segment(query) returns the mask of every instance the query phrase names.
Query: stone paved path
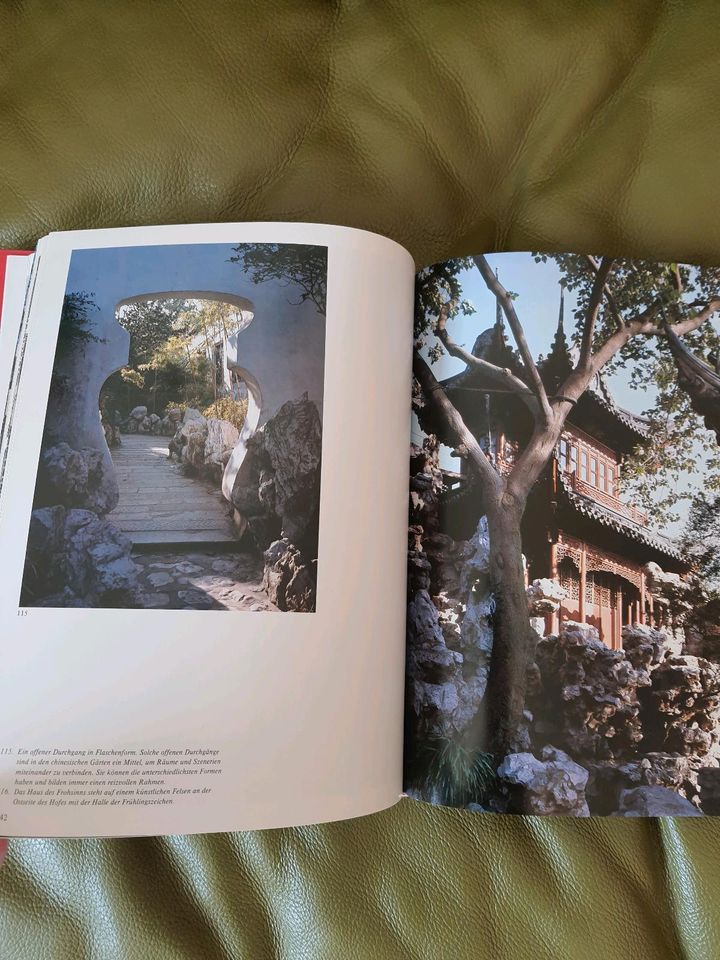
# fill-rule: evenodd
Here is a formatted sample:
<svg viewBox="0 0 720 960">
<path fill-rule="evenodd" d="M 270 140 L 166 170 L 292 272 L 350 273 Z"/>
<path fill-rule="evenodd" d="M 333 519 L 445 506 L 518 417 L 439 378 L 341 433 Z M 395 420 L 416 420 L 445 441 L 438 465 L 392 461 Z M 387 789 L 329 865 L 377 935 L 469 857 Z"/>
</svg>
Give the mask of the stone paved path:
<svg viewBox="0 0 720 960">
<path fill-rule="evenodd" d="M 140 569 L 139 580 L 143 595 L 142 608 L 262 611 L 277 611 L 277 607 L 271 603 L 261 587 L 262 567 L 260 558 L 244 553 L 191 552 L 180 555 L 173 552 L 146 552 L 142 551 L 132 557 Z"/>
<path fill-rule="evenodd" d="M 117 508 L 107 517 L 136 544 L 200 543 L 209 545 L 235 541 L 229 508 L 221 493 L 212 489 L 201 480 L 186 476 L 181 465 L 168 461 L 167 438 L 140 434 L 123 435 L 120 447 L 111 451 L 120 490 L 120 500 Z"/>
</svg>

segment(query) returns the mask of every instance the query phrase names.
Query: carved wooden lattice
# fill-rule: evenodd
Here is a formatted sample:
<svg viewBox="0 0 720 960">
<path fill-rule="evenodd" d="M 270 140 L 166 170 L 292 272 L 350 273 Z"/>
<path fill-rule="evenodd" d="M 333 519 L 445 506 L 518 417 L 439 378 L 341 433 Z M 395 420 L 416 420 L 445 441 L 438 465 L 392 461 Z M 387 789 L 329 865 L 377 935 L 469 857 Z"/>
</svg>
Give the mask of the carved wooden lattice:
<svg viewBox="0 0 720 960">
<path fill-rule="evenodd" d="M 639 566 L 631 564 L 614 554 L 591 547 L 585 547 L 585 566 L 587 573 L 594 572 L 613 574 L 627 581 L 639 590 L 641 589 L 641 582 L 642 572 Z M 558 561 L 565 559 L 571 560 L 579 570 L 583 548 L 581 542 L 563 534 L 564 540 L 557 544 L 557 555 Z"/>
<path fill-rule="evenodd" d="M 560 564 L 559 571 L 559 578 L 561 587 L 565 590 L 569 600 L 577 601 L 579 598 L 579 589 L 580 585 L 579 574 L 568 557 L 566 561 Z"/>
</svg>

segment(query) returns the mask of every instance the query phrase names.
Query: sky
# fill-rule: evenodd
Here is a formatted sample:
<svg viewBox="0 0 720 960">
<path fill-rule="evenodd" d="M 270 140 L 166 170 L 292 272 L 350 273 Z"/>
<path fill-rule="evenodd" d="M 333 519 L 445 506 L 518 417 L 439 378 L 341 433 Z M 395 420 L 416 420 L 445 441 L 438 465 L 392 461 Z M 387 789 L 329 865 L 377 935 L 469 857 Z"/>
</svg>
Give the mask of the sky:
<svg viewBox="0 0 720 960">
<path fill-rule="evenodd" d="M 529 253 L 488 254 L 486 258 L 493 269 L 497 269 L 499 278 L 506 289 L 518 294 L 515 306 L 531 350 L 536 359 L 540 354 L 548 355 L 557 326 L 560 294 L 560 271 L 554 261 L 537 264 Z M 473 303 L 476 313 L 472 316 L 458 316 L 451 321 L 451 336 L 455 342 L 471 350 L 477 334 L 495 322 L 496 303 L 477 269 L 462 271 L 460 278 L 464 296 Z M 654 392 L 640 392 L 629 387 L 627 372 L 621 372 L 607 380 L 617 404 L 639 415 L 653 403 Z M 445 355 L 435 367 L 436 375 L 443 379 L 464 369 L 464 362 Z M 577 303 L 575 293 L 565 290 L 564 326 L 568 339 L 574 328 L 574 313 Z M 508 329 L 507 334 L 513 346 L 512 335 Z"/>
<path fill-rule="evenodd" d="M 557 326 L 560 296 L 560 272 L 555 262 L 536 263 L 530 253 L 503 253 L 487 255 L 488 264 L 496 270 L 504 287 L 518 295 L 514 304 L 534 358 L 548 354 Z M 478 334 L 495 323 L 496 303 L 476 267 L 459 274 L 464 297 L 472 302 L 476 312 L 469 316 L 459 315 L 448 322 L 451 339 L 470 351 Z M 656 393 L 652 386 L 642 391 L 629 387 L 629 371 L 621 371 L 606 379 L 617 405 L 637 414 L 641 414 L 653 405 Z M 465 363 L 446 354 L 432 367 L 440 381 L 465 369 Z M 564 326 L 568 339 L 574 328 L 574 312 L 577 302 L 575 293 L 565 290 Z M 680 516 L 679 523 L 668 524 L 664 531 L 671 536 L 678 536 L 685 523 L 689 505 L 681 502 L 676 509 Z M 449 450 L 443 449 L 441 456 L 442 465 L 452 469 L 459 469 L 458 460 L 449 456 Z M 416 444 L 422 436 L 414 419 L 412 434 Z M 515 347 L 512 335 L 506 324 L 508 341 Z M 691 482 L 689 474 L 681 484 L 687 488 Z M 428 346 L 435 340 L 431 336 Z"/>
</svg>

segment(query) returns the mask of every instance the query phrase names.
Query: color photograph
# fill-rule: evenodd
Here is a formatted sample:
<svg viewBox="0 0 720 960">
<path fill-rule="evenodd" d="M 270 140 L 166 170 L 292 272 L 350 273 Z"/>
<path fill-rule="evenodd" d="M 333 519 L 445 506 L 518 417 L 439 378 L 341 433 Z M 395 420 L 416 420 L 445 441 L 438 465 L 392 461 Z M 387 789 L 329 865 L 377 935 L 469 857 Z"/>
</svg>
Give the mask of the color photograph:
<svg viewBox="0 0 720 960">
<path fill-rule="evenodd" d="M 327 247 L 298 244 L 180 244 L 76 250 L 72 255 L 60 321 L 28 537 L 20 606 L 203 610 L 315 612 L 320 498 L 327 263 Z"/>
<path fill-rule="evenodd" d="M 411 471 L 406 780 L 411 795 L 435 802 L 497 812 L 583 816 L 697 815 L 720 813 L 720 569 L 717 532 L 720 513 L 720 339 L 717 331 L 720 273 L 716 268 L 569 254 L 516 253 L 463 258 L 425 269 L 417 278 L 414 420 Z"/>
</svg>

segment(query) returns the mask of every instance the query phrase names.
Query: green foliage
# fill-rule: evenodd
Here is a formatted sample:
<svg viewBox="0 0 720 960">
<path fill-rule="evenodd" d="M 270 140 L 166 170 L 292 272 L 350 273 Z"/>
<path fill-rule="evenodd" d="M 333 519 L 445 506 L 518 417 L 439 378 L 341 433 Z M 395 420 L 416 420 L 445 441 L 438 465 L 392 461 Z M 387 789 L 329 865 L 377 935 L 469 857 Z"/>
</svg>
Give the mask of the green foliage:
<svg viewBox="0 0 720 960">
<path fill-rule="evenodd" d="M 720 451 L 677 382 L 677 371 L 661 327 L 695 315 L 699 306 L 720 291 L 720 269 L 617 258 L 608 281 L 615 310 L 604 299 L 594 331 L 595 350 L 619 327 L 616 311 L 624 323 L 656 304 L 659 310 L 652 321 L 659 335 L 635 336 L 601 370 L 605 376 L 621 372 L 631 388 L 647 395 L 648 405 L 643 412 L 648 421 L 649 437 L 623 465 L 623 488 L 637 506 L 663 525 L 679 521 L 681 505 L 697 494 L 699 476 L 704 490 L 720 492 Z M 442 306 L 447 308 L 450 316 L 474 313 L 473 305 L 462 296 L 461 272 L 474 267 L 473 259 L 465 257 L 423 269 L 417 276 L 415 328 L 416 346 L 426 346 L 430 363 L 435 361 L 444 353 L 440 342 L 430 337 Z M 584 255 L 534 253 L 536 263 L 556 262 L 565 286 L 577 299 L 571 341 L 578 347 L 595 277 Z M 682 338 L 693 353 L 709 361 L 720 354 L 720 337 L 710 321 Z"/>
<path fill-rule="evenodd" d="M 415 299 L 415 338 L 418 349 L 424 345 L 427 337 L 433 329 L 441 309 L 447 307 L 449 319 L 459 314 L 472 315 L 475 311 L 472 302 L 463 297 L 459 275 L 462 271 L 474 267 L 472 258 L 466 257 L 440 263 L 424 268 L 416 274 Z M 430 362 L 436 362 L 445 352 L 437 340 L 428 351 Z"/>
<path fill-rule="evenodd" d="M 240 431 L 246 418 L 248 404 L 246 399 L 235 400 L 229 397 L 220 397 L 212 402 L 212 403 L 200 412 L 207 418 L 212 417 L 228 421 Z"/>
<path fill-rule="evenodd" d="M 230 262 L 239 263 L 251 276 L 254 284 L 275 280 L 296 290 L 299 294 L 298 304 L 310 300 L 320 314 L 325 315 L 327 290 L 327 248 L 313 245 L 295 244 L 244 244 L 233 248 L 235 255 L 230 257 Z"/>
<path fill-rule="evenodd" d="M 125 306 L 118 311 L 118 321 L 131 335 L 129 365 L 134 367 L 151 362 L 155 352 L 163 347 L 167 340 L 174 336 L 182 336 L 187 334 L 185 316 L 190 306 L 190 302 L 183 299 L 142 300 Z"/>
<path fill-rule="evenodd" d="M 439 794 L 441 802 L 451 806 L 465 806 L 469 803 L 485 803 L 492 795 L 496 780 L 495 767 L 492 755 L 476 747 L 466 746 L 459 738 L 430 737 L 419 742 L 410 766 L 409 775 L 410 783 L 424 794 L 435 792 Z"/>
<path fill-rule="evenodd" d="M 103 341 L 91 331 L 92 321 L 91 312 L 99 310 L 93 299 L 93 294 L 82 291 L 68 293 L 64 297 L 58 334 L 57 349 L 58 356 L 65 356 L 73 347 L 93 342 L 97 343 Z"/>
<path fill-rule="evenodd" d="M 125 383 L 134 385 L 139 389 L 144 389 L 145 384 L 143 375 L 140 372 L 129 367 L 124 367 L 119 372 L 121 380 Z"/>
<path fill-rule="evenodd" d="M 106 385 L 106 393 L 112 394 L 118 408 L 127 410 L 138 403 L 146 404 L 153 413 L 164 408 L 174 397 L 178 405 L 202 409 L 217 398 L 221 386 L 219 373 L 214 364 L 215 345 L 243 328 L 247 323 L 247 316 L 235 306 L 224 301 L 184 299 L 142 301 L 125 306 L 118 312 L 118 320 L 131 335 L 130 362 L 113 382 Z"/>
<path fill-rule="evenodd" d="M 717 595 L 720 590 L 720 494 L 709 495 L 704 491 L 696 496 L 692 505 L 682 539 L 683 549 L 692 560 L 695 570 Z"/>
<path fill-rule="evenodd" d="M 720 291 L 720 269 L 690 266 L 683 264 L 617 259 L 608 282 L 616 309 L 625 323 L 655 303 L 660 306 L 653 322 L 660 335 L 633 337 L 603 370 L 606 375 L 623 371 L 632 389 L 650 394 L 648 408 L 643 412 L 649 422 L 649 441 L 638 446 L 623 468 L 624 490 L 636 505 L 662 524 L 676 523 L 680 518 L 679 506 L 697 494 L 699 482 L 708 491 L 720 491 L 720 452 L 699 416 L 693 411 L 687 394 L 679 387 L 675 364 L 661 331 L 664 323 L 674 323 L 697 314 L 696 308 Z M 567 289 L 574 291 L 578 299 L 575 315 L 576 324 L 573 339 L 578 345 L 594 279 L 585 257 L 572 254 L 552 255 L 533 254 L 537 262 L 556 261 Z M 712 323 L 706 322 L 696 330 L 683 336 L 683 341 L 694 353 L 706 359 L 720 349 L 720 338 Z M 595 332 L 595 348 L 605 341 L 617 328 L 617 320 L 608 303 L 604 300 Z M 680 278 L 682 293 L 677 289 Z"/>
</svg>

